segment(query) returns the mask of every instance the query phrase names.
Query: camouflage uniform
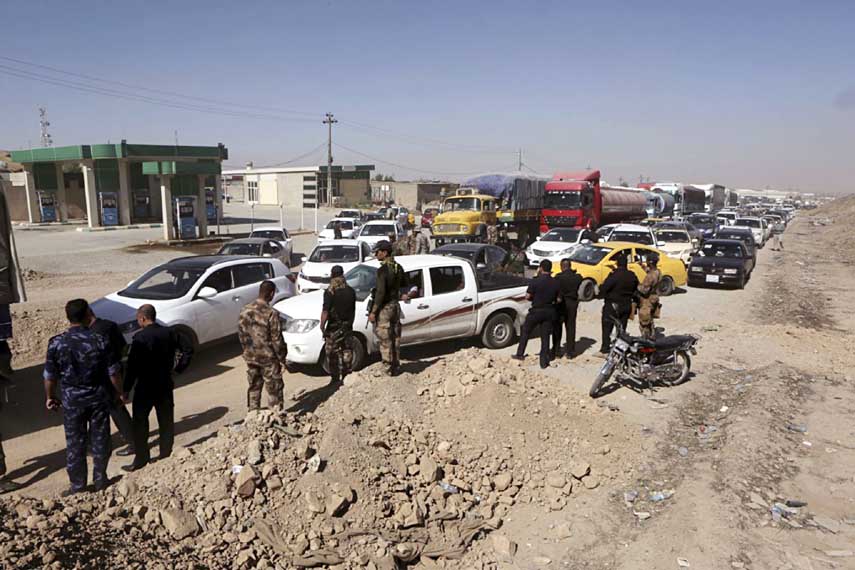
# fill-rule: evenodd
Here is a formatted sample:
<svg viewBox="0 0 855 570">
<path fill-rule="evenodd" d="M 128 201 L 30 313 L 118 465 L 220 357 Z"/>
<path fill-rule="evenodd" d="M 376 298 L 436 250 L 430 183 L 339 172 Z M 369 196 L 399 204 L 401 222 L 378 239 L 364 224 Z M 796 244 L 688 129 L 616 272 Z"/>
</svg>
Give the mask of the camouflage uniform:
<svg viewBox="0 0 855 570">
<path fill-rule="evenodd" d="M 114 396 L 109 377 L 120 373 L 120 363 L 116 361 L 103 337 L 81 326 L 72 326 L 68 331 L 52 338 L 49 342 L 43 376 L 47 380 L 59 381 L 67 448 L 67 470 L 73 491 L 82 491 L 87 485 L 86 447 L 88 442 L 93 456 L 93 481 L 97 489 L 108 484 L 107 466 L 111 451 L 110 438 L 110 399 Z"/>
<path fill-rule="evenodd" d="M 262 388 L 266 386 L 269 406 L 274 409 L 282 406 L 283 396 L 282 364 L 286 361 L 287 351 L 282 335 L 279 313 L 263 300 L 257 300 L 243 307 L 239 319 L 238 336 L 243 349 L 243 357 L 247 364 L 248 392 L 248 410 L 255 410 L 261 407 Z"/>
<path fill-rule="evenodd" d="M 336 277 L 331 280 L 330 285 L 324 293 L 324 300 L 323 309 L 328 315 L 324 332 L 325 346 L 325 353 L 333 382 L 341 381 L 351 372 L 353 359 L 352 336 L 352 329 L 355 312 L 356 293 L 347 284 L 343 277 Z M 347 310 L 342 311 L 346 314 L 339 314 L 338 301 L 347 306 Z"/>
<path fill-rule="evenodd" d="M 428 254 L 430 249 L 428 238 L 420 231 L 414 231 L 406 238 L 404 247 L 405 251 L 404 254 L 409 255 L 424 254 Z"/>
<path fill-rule="evenodd" d="M 642 337 L 650 340 L 655 339 L 655 329 L 654 318 L 659 302 L 658 289 L 661 278 L 661 274 L 658 269 L 652 268 L 647 273 L 643 282 L 637 287 L 641 297 L 638 312 L 640 330 Z"/>
<path fill-rule="evenodd" d="M 486 241 L 488 244 L 495 245 L 497 242 L 497 229 L 495 225 L 488 225 L 486 229 Z"/>
<path fill-rule="evenodd" d="M 391 257 L 386 257 L 377 271 L 377 280 L 372 312 L 375 316 L 375 333 L 377 337 L 382 359 L 388 376 L 396 373 L 400 363 L 399 358 L 401 330 L 401 313 L 399 303 L 401 289 L 406 285 L 403 268 Z"/>
</svg>

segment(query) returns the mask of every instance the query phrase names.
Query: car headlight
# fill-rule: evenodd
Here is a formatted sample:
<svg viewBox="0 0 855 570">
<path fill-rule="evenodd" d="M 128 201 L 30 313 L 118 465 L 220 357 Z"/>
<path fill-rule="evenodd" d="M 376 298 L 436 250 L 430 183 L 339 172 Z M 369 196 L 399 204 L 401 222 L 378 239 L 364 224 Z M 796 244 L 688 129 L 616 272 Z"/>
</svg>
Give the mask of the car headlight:
<svg viewBox="0 0 855 570">
<path fill-rule="evenodd" d="M 132 333 L 140 328 L 139 323 L 135 320 L 124 323 L 119 326 L 120 332 L 124 334 L 128 334 Z"/>
<path fill-rule="evenodd" d="M 571 254 L 575 250 L 575 246 L 571 246 L 571 247 L 565 249 L 560 252 L 560 255 L 567 255 Z"/>
<path fill-rule="evenodd" d="M 734 275 L 737 274 L 738 270 L 736 269 L 724 269 L 724 274 Z"/>
<path fill-rule="evenodd" d="M 285 332 L 297 334 L 304 334 L 309 332 L 319 325 L 319 320 L 315 319 L 294 319 L 286 321 Z"/>
<path fill-rule="evenodd" d="M 703 272 L 703 268 L 699 266 L 694 266 L 689 269 L 694 272 Z"/>
</svg>

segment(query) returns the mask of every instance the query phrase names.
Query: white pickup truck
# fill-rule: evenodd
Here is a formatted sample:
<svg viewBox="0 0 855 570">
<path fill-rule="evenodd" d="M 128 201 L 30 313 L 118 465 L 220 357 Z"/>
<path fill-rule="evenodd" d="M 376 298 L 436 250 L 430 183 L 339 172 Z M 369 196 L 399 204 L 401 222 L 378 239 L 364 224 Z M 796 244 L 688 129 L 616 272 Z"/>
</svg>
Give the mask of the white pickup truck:
<svg viewBox="0 0 855 570">
<path fill-rule="evenodd" d="M 479 336 L 486 347 L 495 349 L 509 346 L 518 332 L 531 304 L 526 299 L 527 279 L 503 273 L 477 277 L 471 263 L 463 259 L 431 255 L 411 255 L 396 258 L 407 275 L 409 301 L 402 301 L 402 347 L 456 338 Z M 288 360 L 296 363 L 325 365 L 324 342 L 319 323 L 322 309 L 323 291 L 315 291 L 274 304 L 283 321 L 283 335 L 288 347 Z M 345 275 L 348 284 L 355 289 L 357 298 L 356 315 L 353 329 L 355 340 L 353 368 L 357 369 L 364 365 L 368 356 L 379 351 L 376 336 L 367 319 L 367 305 L 376 281 L 377 260 L 356 266 Z"/>
</svg>

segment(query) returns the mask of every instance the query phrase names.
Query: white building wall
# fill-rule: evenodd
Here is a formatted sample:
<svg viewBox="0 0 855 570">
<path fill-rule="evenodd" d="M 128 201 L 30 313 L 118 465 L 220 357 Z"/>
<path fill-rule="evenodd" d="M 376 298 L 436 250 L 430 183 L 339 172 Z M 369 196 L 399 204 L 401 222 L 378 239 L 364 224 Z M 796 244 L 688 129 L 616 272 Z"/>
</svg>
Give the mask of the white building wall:
<svg viewBox="0 0 855 570">
<path fill-rule="evenodd" d="M 279 205 L 279 195 L 277 183 L 277 174 L 262 174 L 258 175 L 259 183 L 259 193 L 258 200 L 259 204 L 270 205 Z"/>
</svg>

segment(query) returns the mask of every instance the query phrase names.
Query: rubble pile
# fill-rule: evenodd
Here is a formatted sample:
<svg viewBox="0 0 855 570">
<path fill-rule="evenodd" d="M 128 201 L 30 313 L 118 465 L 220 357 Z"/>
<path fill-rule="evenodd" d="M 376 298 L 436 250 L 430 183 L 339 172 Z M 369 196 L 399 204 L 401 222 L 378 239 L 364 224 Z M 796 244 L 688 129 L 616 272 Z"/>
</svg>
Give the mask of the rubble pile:
<svg viewBox="0 0 855 570">
<path fill-rule="evenodd" d="M 422 568 L 495 568 L 498 560 L 514 556 L 500 535 L 488 542 L 481 539 L 500 528 L 518 502 L 550 512 L 564 510 L 574 495 L 594 491 L 604 482 L 625 475 L 611 468 L 615 453 L 605 442 L 614 429 L 601 427 L 617 420 L 609 411 L 578 403 L 578 395 L 560 386 L 555 379 L 483 350 L 469 349 L 430 363 L 424 370 L 390 379 L 378 376 L 376 366 L 351 375 L 343 386 L 314 412 L 295 415 L 263 411 L 250 413 L 245 422 L 222 429 L 216 436 L 128 476 L 105 492 L 72 499 L 65 505 L 88 504 L 91 512 L 73 511 L 93 544 L 103 544 L 104 567 L 134 567 L 141 555 L 175 568 L 295 568 L 318 567 L 390 569 L 412 564 Z M 19 536 L 28 535 L 29 524 L 42 524 L 51 533 L 75 534 L 59 515 L 66 507 L 59 504 L 37 523 L 30 520 L 28 511 L 11 513 L 14 520 L 0 535 L 0 554 L 9 555 Z M 42 551 L 54 542 L 30 535 L 27 551 L 13 551 L 43 564 Z M 53 554 L 70 568 L 77 559 Z"/>
</svg>

